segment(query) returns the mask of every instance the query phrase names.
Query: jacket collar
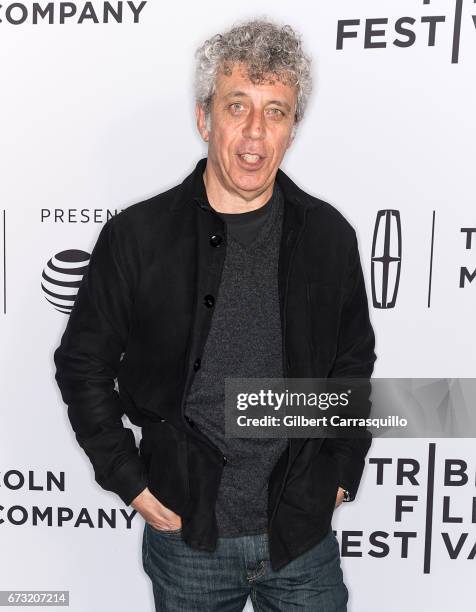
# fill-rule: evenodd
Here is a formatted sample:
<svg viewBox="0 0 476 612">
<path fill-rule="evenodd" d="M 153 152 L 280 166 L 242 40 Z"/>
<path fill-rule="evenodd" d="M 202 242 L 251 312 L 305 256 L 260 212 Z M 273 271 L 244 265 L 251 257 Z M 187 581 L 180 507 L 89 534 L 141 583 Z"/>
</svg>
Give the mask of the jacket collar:
<svg viewBox="0 0 476 612">
<path fill-rule="evenodd" d="M 194 202 L 202 208 L 207 209 L 211 209 L 207 196 L 206 190 L 203 179 L 203 174 L 206 167 L 207 159 L 206 157 L 199 160 L 194 169 L 184 180 L 179 187 L 178 191 L 174 200 L 171 205 L 172 209 L 176 209 L 187 203 Z M 301 189 L 278 167 L 276 179 L 283 193 L 285 202 L 292 202 L 301 207 L 307 208 L 311 206 L 309 195 Z"/>
</svg>

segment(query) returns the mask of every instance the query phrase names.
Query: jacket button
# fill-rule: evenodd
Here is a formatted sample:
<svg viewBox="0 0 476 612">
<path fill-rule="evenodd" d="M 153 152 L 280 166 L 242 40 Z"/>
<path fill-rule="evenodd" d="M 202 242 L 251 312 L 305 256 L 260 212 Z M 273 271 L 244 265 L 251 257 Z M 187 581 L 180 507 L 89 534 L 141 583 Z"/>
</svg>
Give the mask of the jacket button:
<svg viewBox="0 0 476 612">
<path fill-rule="evenodd" d="M 212 235 L 210 238 L 210 243 L 213 247 L 217 247 L 221 245 L 223 241 L 223 240 L 222 236 L 218 235 Z"/>
<path fill-rule="evenodd" d="M 197 358 L 194 363 L 193 366 L 194 370 L 196 371 L 200 368 L 201 364 L 201 359 L 199 358 Z"/>
<path fill-rule="evenodd" d="M 185 418 L 190 425 L 193 426 L 194 426 L 194 422 L 189 416 L 185 415 Z"/>
<path fill-rule="evenodd" d="M 228 460 L 226 456 L 223 456 L 223 462 L 224 466 L 226 464 Z"/>
<path fill-rule="evenodd" d="M 204 303 L 207 307 L 211 308 L 214 304 L 215 303 L 215 299 L 211 294 L 207 294 L 204 298 Z"/>
</svg>

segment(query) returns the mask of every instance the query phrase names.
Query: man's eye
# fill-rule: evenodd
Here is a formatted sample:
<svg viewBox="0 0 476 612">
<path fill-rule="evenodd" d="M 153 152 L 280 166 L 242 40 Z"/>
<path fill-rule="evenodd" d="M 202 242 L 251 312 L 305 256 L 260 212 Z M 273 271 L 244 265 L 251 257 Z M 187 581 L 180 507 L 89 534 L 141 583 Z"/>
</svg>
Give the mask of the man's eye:
<svg viewBox="0 0 476 612">
<path fill-rule="evenodd" d="M 231 110 L 233 111 L 237 111 L 241 110 L 242 106 L 242 104 L 238 103 L 232 103 L 230 106 Z"/>
<path fill-rule="evenodd" d="M 274 116 L 284 116 L 284 114 L 280 109 L 276 108 L 272 108 L 268 110 L 270 110 L 270 114 Z"/>
</svg>

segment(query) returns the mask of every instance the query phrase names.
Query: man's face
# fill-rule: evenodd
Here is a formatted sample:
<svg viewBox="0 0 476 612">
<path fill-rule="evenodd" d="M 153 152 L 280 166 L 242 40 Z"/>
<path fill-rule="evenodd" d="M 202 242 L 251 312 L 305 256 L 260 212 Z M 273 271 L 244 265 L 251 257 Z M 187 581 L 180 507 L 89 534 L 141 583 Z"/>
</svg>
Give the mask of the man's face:
<svg viewBox="0 0 476 612">
<path fill-rule="evenodd" d="M 254 85 L 247 77 L 243 64 L 235 63 L 231 75 L 219 72 L 216 83 L 216 91 L 213 97 L 211 107 L 211 131 L 206 130 L 204 110 L 197 104 L 196 108 L 198 125 L 203 138 L 209 142 L 208 157 L 220 182 L 230 191 L 238 192 L 243 198 L 250 199 L 257 196 L 273 183 L 277 170 L 292 139 L 297 94 L 295 86 L 286 85 L 276 80 Z"/>
</svg>

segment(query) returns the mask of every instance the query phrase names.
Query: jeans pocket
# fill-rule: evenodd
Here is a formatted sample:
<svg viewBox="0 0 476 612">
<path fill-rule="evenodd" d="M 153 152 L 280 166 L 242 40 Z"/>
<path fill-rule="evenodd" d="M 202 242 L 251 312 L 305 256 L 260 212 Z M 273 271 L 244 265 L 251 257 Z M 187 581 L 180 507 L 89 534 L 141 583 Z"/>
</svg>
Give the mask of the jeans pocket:
<svg viewBox="0 0 476 612">
<path fill-rule="evenodd" d="M 148 531 L 147 527 L 148 523 L 145 523 L 143 532 L 142 541 L 142 561 L 143 567 L 146 573 L 149 574 L 149 554 L 148 545 L 149 547 L 148 538 Z"/>
<path fill-rule="evenodd" d="M 175 529 L 171 530 L 167 530 L 159 529 L 150 524 L 150 523 L 146 522 L 146 526 L 147 526 L 155 533 L 166 535 L 177 535 L 181 534 L 182 530 L 182 528 Z"/>
</svg>

